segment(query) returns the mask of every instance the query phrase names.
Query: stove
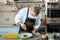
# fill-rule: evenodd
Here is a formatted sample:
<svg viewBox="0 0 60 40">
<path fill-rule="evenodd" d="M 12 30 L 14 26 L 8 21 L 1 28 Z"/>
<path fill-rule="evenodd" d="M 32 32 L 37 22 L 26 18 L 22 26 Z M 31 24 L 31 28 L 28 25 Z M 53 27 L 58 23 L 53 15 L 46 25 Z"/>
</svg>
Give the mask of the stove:
<svg viewBox="0 0 60 40">
<path fill-rule="evenodd" d="M 47 25 L 47 32 L 50 33 L 60 33 L 60 24 L 58 23 L 50 23 L 48 24 Z"/>
</svg>

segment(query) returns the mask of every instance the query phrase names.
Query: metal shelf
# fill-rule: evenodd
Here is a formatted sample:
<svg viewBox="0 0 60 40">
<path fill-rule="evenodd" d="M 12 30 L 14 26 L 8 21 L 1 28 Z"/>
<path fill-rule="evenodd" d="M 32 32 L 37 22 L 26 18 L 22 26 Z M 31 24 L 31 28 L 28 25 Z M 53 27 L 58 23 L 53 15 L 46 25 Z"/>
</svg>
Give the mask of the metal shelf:
<svg viewBox="0 0 60 40">
<path fill-rule="evenodd" d="M 19 12 L 17 11 L 0 11 L 1 12 Z"/>
<path fill-rule="evenodd" d="M 17 3 L 44 3 L 44 1 L 36 1 L 38 2 L 34 1 L 36 2 L 29 1 L 31 2 L 28 1 L 28 2 L 16 1 L 14 2 Z"/>
</svg>

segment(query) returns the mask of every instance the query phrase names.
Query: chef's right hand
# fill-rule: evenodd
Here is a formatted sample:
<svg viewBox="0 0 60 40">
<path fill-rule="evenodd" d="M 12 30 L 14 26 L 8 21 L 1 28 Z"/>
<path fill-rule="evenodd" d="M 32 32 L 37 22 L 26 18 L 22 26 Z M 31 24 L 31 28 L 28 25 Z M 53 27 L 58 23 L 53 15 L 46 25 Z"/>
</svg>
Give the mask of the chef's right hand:
<svg viewBox="0 0 60 40">
<path fill-rule="evenodd" d="M 23 23 L 21 23 L 21 27 L 25 30 L 27 30 L 26 25 Z"/>
</svg>

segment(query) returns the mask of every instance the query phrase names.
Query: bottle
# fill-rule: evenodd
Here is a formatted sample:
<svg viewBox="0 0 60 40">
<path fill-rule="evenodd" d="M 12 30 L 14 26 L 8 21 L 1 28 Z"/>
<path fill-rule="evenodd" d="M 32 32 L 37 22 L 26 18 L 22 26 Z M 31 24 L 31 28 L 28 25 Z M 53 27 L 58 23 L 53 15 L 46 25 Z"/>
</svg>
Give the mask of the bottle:
<svg viewBox="0 0 60 40">
<path fill-rule="evenodd" d="M 46 26 L 46 15 L 44 15 L 44 20 L 43 25 Z"/>
</svg>

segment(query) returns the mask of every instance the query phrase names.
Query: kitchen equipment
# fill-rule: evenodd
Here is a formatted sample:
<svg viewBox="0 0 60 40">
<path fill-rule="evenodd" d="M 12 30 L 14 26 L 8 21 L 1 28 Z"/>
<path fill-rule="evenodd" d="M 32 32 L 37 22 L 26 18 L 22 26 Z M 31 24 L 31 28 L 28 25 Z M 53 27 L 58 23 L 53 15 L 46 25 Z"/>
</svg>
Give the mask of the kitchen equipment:
<svg viewBox="0 0 60 40">
<path fill-rule="evenodd" d="M 47 17 L 52 18 L 60 18 L 60 8 L 51 8 L 47 10 Z"/>
<path fill-rule="evenodd" d="M 50 23 L 60 23 L 60 8 L 51 8 L 47 10 L 47 24 Z"/>
<path fill-rule="evenodd" d="M 60 33 L 60 24 L 58 23 L 49 23 L 51 24 L 47 24 L 47 32 L 50 33 Z"/>
</svg>

